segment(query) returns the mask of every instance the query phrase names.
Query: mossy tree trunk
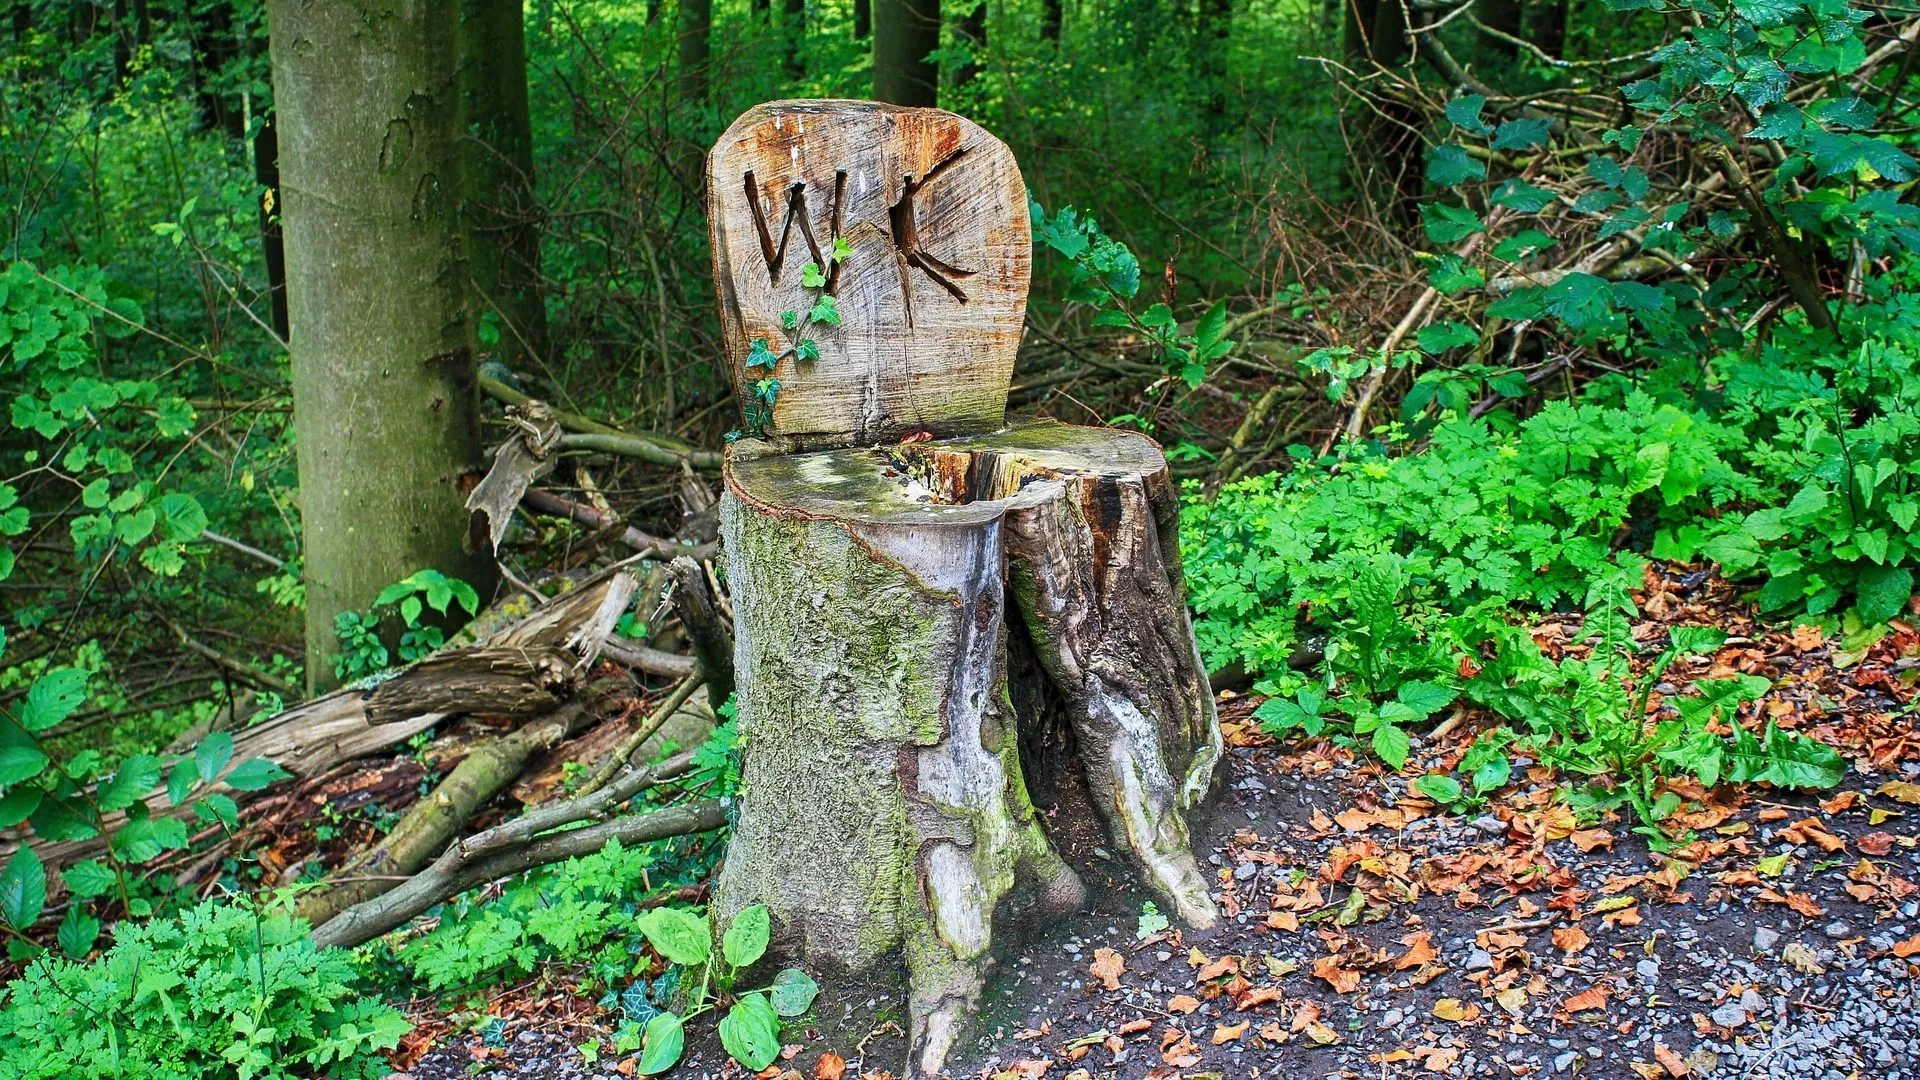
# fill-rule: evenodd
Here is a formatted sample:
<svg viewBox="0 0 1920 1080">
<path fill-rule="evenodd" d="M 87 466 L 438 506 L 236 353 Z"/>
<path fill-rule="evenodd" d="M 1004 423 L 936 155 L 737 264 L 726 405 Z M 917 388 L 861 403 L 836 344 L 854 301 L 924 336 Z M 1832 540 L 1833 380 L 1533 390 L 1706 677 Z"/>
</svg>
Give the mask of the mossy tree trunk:
<svg viewBox="0 0 1920 1080">
<path fill-rule="evenodd" d="M 908 973 L 912 1076 L 935 1076 L 978 997 L 998 917 L 1022 894 L 1045 910 L 1072 910 L 1085 898 L 1081 882 L 1056 851 L 1031 794 L 1033 780 L 1074 770 L 1087 797 L 1049 813 L 1093 815 L 1156 895 L 1191 926 L 1209 926 L 1217 915 L 1189 846 L 1185 814 L 1207 790 L 1220 743 L 1210 691 L 1193 643 L 1175 544 L 1176 498 L 1159 453 L 1144 438 L 1045 422 L 979 438 L 760 457 L 754 443 L 735 444 L 722 516 L 736 619 L 738 714 L 746 753 L 740 815 L 716 895 L 722 917 L 758 902 L 771 907 L 785 948 L 810 962 L 859 970 L 899 955 Z M 1053 722 L 1071 729 L 1068 738 L 1044 738 Z"/>
<path fill-rule="evenodd" d="M 384 586 L 429 566 L 491 592 L 493 562 L 468 546 L 463 486 L 483 473 L 458 206 L 460 186 L 455 45 L 458 11 L 454 0 L 401 0 L 370 28 L 364 8 L 346 0 L 270 0 L 271 40 L 306 583 L 307 670 L 310 686 L 331 684 L 335 614 L 366 607 Z"/>
</svg>

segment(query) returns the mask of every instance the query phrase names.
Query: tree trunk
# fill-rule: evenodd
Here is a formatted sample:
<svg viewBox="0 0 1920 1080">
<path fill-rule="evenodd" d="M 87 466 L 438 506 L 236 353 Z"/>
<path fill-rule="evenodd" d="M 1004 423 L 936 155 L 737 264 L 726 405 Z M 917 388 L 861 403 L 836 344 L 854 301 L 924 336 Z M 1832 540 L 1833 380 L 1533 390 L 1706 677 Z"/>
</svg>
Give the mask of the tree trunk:
<svg viewBox="0 0 1920 1080">
<path fill-rule="evenodd" d="M 259 222 L 270 309 L 270 324 L 283 343 L 290 340 L 286 293 L 286 268 L 280 214 L 280 193 L 277 133 L 273 116 L 268 115 L 254 138 L 254 162 L 256 181 L 260 186 Z"/>
<path fill-rule="evenodd" d="M 706 101 L 710 60 L 710 39 L 712 0 L 679 0 L 678 51 L 678 85 L 680 98 L 683 105 L 703 106 Z"/>
<path fill-rule="evenodd" d="M 938 104 L 938 67 L 929 57 L 939 49 L 941 20 L 939 0 L 874 0 L 874 34 L 873 96 L 875 100 L 906 106 L 932 107 Z"/>
<path fill-rule="evenodd" d="M 806 0 L 784 0 L 781 29 L 785 46 L 784 58 L 786 73 L 790 79 L 798 80 L 805 76 L 804 48 L 806 32 Z"/>
<path fill-rule="evenodd" d="M 491 558 L 468 545 L 464 489 L 483 472 L 460 226 L 455 34 L 459 12 L 452 0 L 415 0 L 397 7 L 370 32 L 362 8 L 345 0 L 270 0 L 271 46 L 281 167 L 293 386 L 307 587 L 307 673 L 310 687 L 331 684 L 335 615 L 367 607 L 382 588 L 422 568 L 436 568 L 490 594 L 495 576 Z"/>
<path fill-rule="evenodd" d="M 955 86 L 964 86 L 972 82 L 980 73 L 987 47 L 987 0 L 978 0 L 956 26 L 956 37 L 967 45 L 972 55 L 956 69 L 953 81 Z"/>
<path fill-rule="evenodd" d="M 739 818 L 715 899 L 723 918 L 755 902 L 771 907 L 783 947 L 817 964 L 869 969 L 897 951 L 905 957 L 912 1022 L 910 1076 L 935 1076 L 978 995 L 1001 901 L 1024 893 L 1054 912 L 1080 906 L 1085 890 L 1048 838 L 1050 828 L 1101 825 L 1169 909 L 1195 928 L 1211 925 L 1217 914 L 1189 847 L 1185 815 L 1207 791 L 1221 744 L 1210 691 L 1190 631 L 1177 550 L 1177 496 L 1158 450 L 1136 435 L 1043 422 L 981 437 L 781 456 L 750 440 L 734 444 L 722 514 L 737 630 L 737 714 L 746 756 Z M 1033 791 L 1078 791 L 1040 813 Z"/>
<path fill-rule="evenodd" d="M 1531 38 L 1547 55 L 1564 59 L 1568 14 L 1568 0 L 1540 0 L 1530 10 Z"/>
<path fill-rule="evenodd" d="M 1229 44 L 1233 10 L 1231 0 L 1195 0 L 1195 39 L 1201 88 L 1204 95 L 1204 106 L 1211 126 L 1216 126 L 1224 113 Z"/>
<path fill-rule="evenodd" d="M 547 322 L 539 285 L 539 238 L 522 0 L 465 0 L 459 36 L 463 183 L 467 270 L 475 294 L 470 305 L 475 313 L 492 312 L 500 322 L 497 356 L 511 369 L 524 370 L 527 359 L 544 358 L 547 347 Z"/>
<path fill-rule="evenodd" d="M 853 0 L 853 35 L 856 40 L 864 40 L 870 36 L 872 28 L 872 0 Z"/>
<path fill-rule="evenodd" d="M 1044 40 L 1058 44 L 1060 39 L 1063 20 L 1063 0 L 1043 0 L 1041 27 L 1041 35 Z"/>
</svg>

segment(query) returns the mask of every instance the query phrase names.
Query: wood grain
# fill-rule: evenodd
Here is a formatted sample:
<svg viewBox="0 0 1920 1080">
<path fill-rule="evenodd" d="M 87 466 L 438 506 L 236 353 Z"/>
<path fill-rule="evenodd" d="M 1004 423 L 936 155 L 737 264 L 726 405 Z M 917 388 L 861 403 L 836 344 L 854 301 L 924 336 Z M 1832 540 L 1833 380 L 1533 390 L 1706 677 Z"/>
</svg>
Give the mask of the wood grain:
<svg viewBox="0 0 1920 1080">
<path fill-rule="evenodd" d="M 709 220 L 726 350 L 739 401 L 751 400 L 747 356 L 757 338 L 780 354 L 793 344 L 781 313 L 807 312 L 822 291 L 802 285 L 803 268 L 811 262 L 826 270 L 836 234 L 851 249 L 824 289 L 835 296 L 843 319 L 839 327 L 816 325 L 806 332 L 820 347 L 817 362 L 783 356 L 774 371 L 781 385 L 769 432 L 810 446 L 871 444 L 920 430 L 946 436 L 999 429 L 1023 321 L 1032 256 L 1025 186 L 1011 152 L 983 128 L 953 113 L 860 101 L 796 100 L 757 105 L 731 124 L 708 158 Z"/>
</svg>

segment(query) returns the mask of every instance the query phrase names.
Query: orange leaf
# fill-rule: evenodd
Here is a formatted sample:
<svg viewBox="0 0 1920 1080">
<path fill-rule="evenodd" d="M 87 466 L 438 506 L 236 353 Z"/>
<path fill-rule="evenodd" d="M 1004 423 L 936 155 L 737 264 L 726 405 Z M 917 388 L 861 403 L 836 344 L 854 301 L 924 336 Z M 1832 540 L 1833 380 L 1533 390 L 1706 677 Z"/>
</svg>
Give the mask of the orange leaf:
<svg viewBox="0 0 1920 1080">
<path fill-rule="evenodd" d="M 1258 1007 L 1260 1005 L 1272 1003 L 1280 1000 L 1282 995 L 1279 989 L 1271 986 L 1251 989 L 1240 995 L 1236 1000 L 1236 1007 L 1242 1011 Z"/>
<path fill-rule="evenodd" d="M 1576 925 L 1553 930 L 1552 935 L 1553 946 L 1570 955 L 1584 950 L 1590 942 L 1590 936 L 1580 927 Z"/>
<path fill-rule="evenodd" d="M 1392 965 L 1395 971 L 1402 971 L 1426 964 L 1438 958 L 1438 953 L 1432 943 L 1430 932 L 1421 931 L 1402 938 L 1401 942 L 1409 947 L 1406 953 L 1396 960 Z"/>
<path fill-rule="evenodd" d="M 1569 998 L 1562 1007 L 1562 1013 L 1569 1016 L 1579 1013 L 1605 1009 L 1610 996 L 1608 988 L 1601 983 Z"/>
<path fill-rule="evenodd" d="M 1250 1022 L 1244 1021 L 1236 1025 L 1217 1025 L 1211 1037 L 1212 1044 L 1217 1046 L 1236 1041 L 1242 1037 L 1250 1026 Z"/>
<path fill-rule="evenodd" d="M 1920 955 L 1920 933 L 1912 937 L 1897 943 L 1892 948 L 1893 955 L 1904 958 Z"/>
<path fill-rule="evenodd" d="M 1224 956 L 1205 965 L 1198 970 L 1195 977 L 1197 982 L 1206 982 L 1227 975 L 1237 973 L 1239 969 L 1238 959 L 1231 956 Z"/>
<path fill-rule="evenodd" d="M 1883 831 L 1878 831 L 1861 836 L 1857 839 L 1856 844 L 1864 854 L 1879 857 L 1887 856 L 1891 851 L 1896 839 L 1893 835 Z"/>
<path fill-rule="evenodd" d="M 1324 956 L 1315 961 L 1313 968 L 1313 974 L 1327 982 L 1335 992 L 1343 994 L 1351 993 L 1358 989 L 1361 981 L 1361 973 L 1347 968 L 1342 965 L 1338 956 Z"/>
<path fill-rule="evenodd" d="M 816 1061 L 813 1071 L 814 1080 L 842 1080 L 846 1065 L 845 1059 L 828 1050 Z"/>
<path fill-rule="evenodd" d="M 1167 1008 L 1171 1013 L 1190 1014 L 1197 1010 L 1201 1004 L 1198 999 L 1188 995 L 1178 995 L 1169 1000 Z"/>
<path fill-rule="evenodd" d="M 1685 1080 L 1690 1074 L 1690 1068 L 1676 1051 L 1662 1043 L 1656 1042 L 1654 1048 L 1655 1058 L 1675 1080 Z"/>
<path fill-rule="evenodd" d="M 1597 849 L 1611 849 L 1614 838 L 1612 833 L 1603 829 L 1585 829 L 1572 832 L 1567 838 L 1583 852 L 1591 852 Z"/>
</svg>

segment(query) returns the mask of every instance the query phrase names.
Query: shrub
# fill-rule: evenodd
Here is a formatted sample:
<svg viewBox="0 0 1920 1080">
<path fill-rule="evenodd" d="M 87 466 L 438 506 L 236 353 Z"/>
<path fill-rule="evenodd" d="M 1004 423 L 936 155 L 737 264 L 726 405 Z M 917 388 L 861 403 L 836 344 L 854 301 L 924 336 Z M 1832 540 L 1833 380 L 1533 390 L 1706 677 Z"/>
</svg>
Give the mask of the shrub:
<svg viewBox="0 0 1920 1080">
<path fill-rule="evenodd" d="M 42 956 L 0 996 L 0 1080 L 109 1076 L 127 1078 L 266 1078 L 324 1076 L 341 1080 L 385 1075 L 388 1066 L 378 1051 L 393 1047 L 410 1026 L 395 1009 L 359 991 L 352 953 L 315 947 L 305 924 L 278 910 L 216 900 L 188 910 L 175 920 L 120 924 L 118 940 L 102 957 L 85 964 Z"/>
</svg>

